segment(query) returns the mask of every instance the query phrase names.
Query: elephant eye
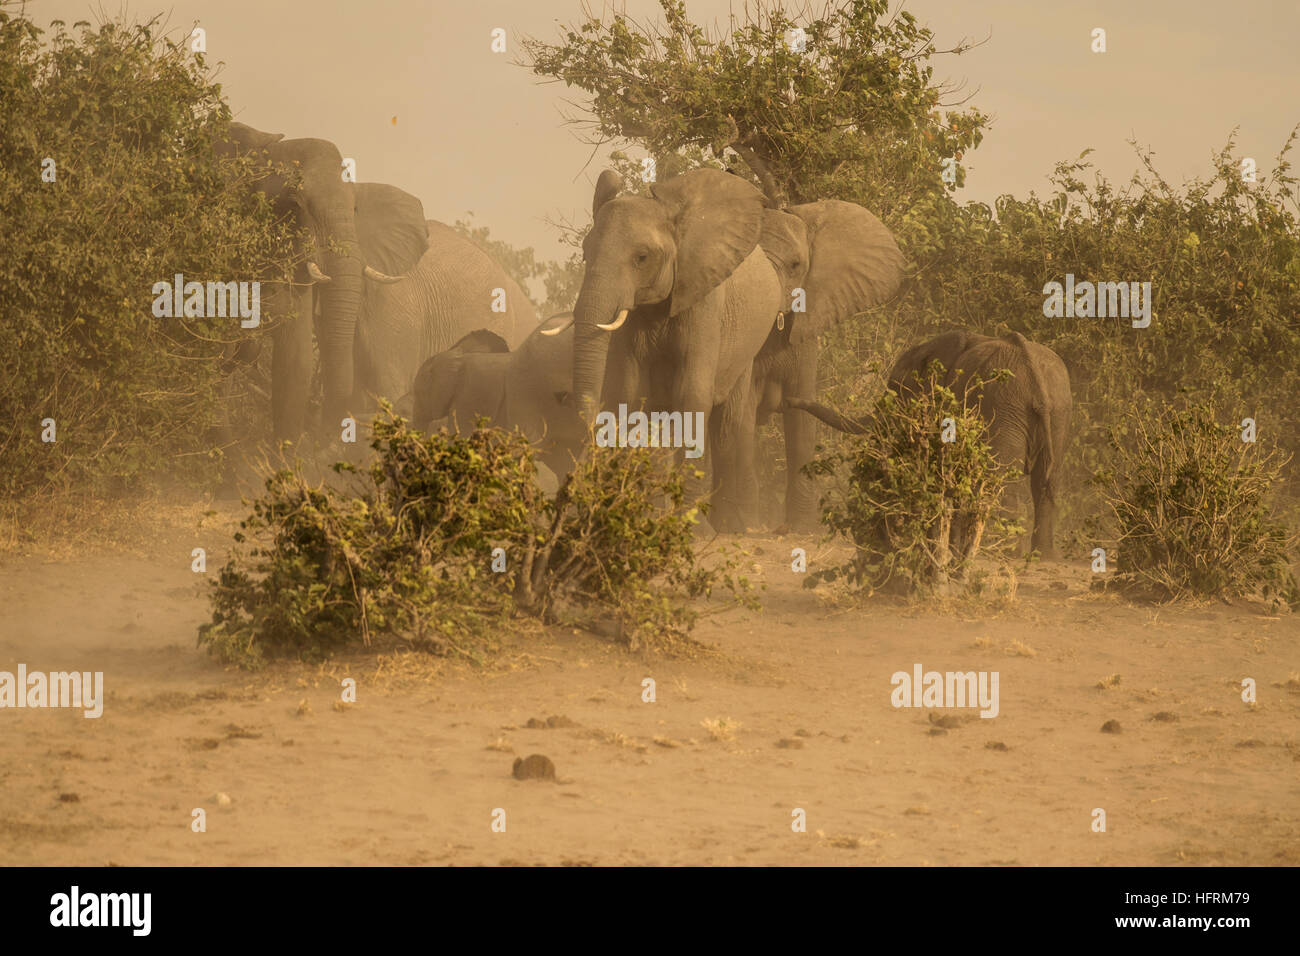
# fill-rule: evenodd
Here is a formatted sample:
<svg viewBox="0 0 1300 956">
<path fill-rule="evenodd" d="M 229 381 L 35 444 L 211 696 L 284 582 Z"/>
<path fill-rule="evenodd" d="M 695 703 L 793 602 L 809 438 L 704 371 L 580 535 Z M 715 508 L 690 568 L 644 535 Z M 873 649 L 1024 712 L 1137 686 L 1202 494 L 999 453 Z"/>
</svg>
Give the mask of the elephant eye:
<svg viewBox="0 0 1300 956">
<path fill-rule="evenodd" d="M 636 255 L 635 260 L 636 264 L 641 265 L 645 264 L 648 261 L 649 255 L 648 251 L 642 250 Z"/>
</svg>

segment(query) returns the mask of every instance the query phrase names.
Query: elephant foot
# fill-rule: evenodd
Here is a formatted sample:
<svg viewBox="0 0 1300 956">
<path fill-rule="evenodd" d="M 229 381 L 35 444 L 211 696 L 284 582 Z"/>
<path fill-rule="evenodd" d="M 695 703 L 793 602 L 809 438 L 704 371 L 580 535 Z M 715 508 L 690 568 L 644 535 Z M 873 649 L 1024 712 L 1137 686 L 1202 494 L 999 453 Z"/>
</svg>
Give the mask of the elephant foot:
<svg viewBox="0 0 1300 956">
<path fill-rule="evenodd" d="M 788 516 L 785 521 L 773 529 L 772 533 L 780 535 L 801 533 L 814 533 L 820 530 L 820 522 L 815 518 L 810 518 L 805 516 L 793 517 Z"/>
<path fill-rule="evenodd" d="M 750 528 L 741 515 L 732 510 L 716 509 L 709 515 L 708 520 L 715 530 L 720 533 L 738 534 L 745 533 Z"/>
</svg>

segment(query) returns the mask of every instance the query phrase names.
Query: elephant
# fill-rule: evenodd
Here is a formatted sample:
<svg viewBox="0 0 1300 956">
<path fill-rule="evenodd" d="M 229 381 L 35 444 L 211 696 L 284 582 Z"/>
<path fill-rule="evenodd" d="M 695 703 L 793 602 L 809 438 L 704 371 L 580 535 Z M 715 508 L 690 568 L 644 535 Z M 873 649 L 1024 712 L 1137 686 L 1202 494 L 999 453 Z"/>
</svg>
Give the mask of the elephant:
<svg viewBox="0 0 1300 956">
<path fill-rule="evenodd" d="M 295 440 L 303 433 L 314 365 L 312 342 L 314 312 L 319 308 L 320 316 L 315 336 L 319 344 L 325 422 L 340 421 L 354 395 L 355 346 L 359 312 L 367 284 L 398 282 L 419 262 L 428 245 L 426 222 L 420 200 L 399 190 L 365 194 L 343 178 L 343 160 L 336 145 L 320 138 L 284 139 L 282 134 L 267 133 L 234 121 L 216 147 L 219 155 L 253 154 L 262 173 L 251 187 L 266 196 L 276 211 L 311 236 L 311 247 L 293 249 L 298 265 L 292 282 L 273 282 L 263 298 L 263 308 L 274 321 L 272 363 L 272 416 L 275 437 Z M 301 182 L 295 186 L 290 167 L 301 174 Z"/>
<path fill-rule="evenodd" d="M 424 361 L 415 377 L 413 425 L 426 431 L 435 421 L 446 418 L 453 429 L 472 429 L 479 415 L 488 418 L 492 424 L 509 429 L 516 428 L 537 445 L 539 460 L 558 476 L 567 475 L 589 439 L 589 433 L 577 409 L 572 390 L 572 327 L 562 328 L 558 336 L 545 335 L 546 328 L 570 324 L 572 313 L 562 313 L 547 320 L 513 351 L 499 334 L 483 328 L 468 334 L 448 349 Z"/>
<path fill-rule="evenodd" d="M 363 302 L 357 333 L 354 408 L 365 409 L 379 396 L 392 400 L 400 411 L 405 412 L 415 379 L 425 360 L 455 346 L 473 330 L 484 330 L 500 337 L 508 350 L 522 343 L 538 325 L 537 315 L 525 292 L 485 251 L 445 224 L 430 220 L 426 224 L 428 248 L 404 282 L 396 285 L 368 284 Z M 382 199 L 374 204 L 392 207 L 394 203 L 381 197 L 399 191 L 391 186 L 364 183 L 357 186 L 358 204 L 370 205 L 374 196 Z"/>
<path fill-rule="evenodd" d="M 886 301 L 895 294 L 903 278 L 904 259 L 890 231 L 877 217 L 858 204 L 837 200 L 824 200 L 777 209 L 765 209 L 760 244 L 781 280 L 785 303 L 753 365 L 755 427 L 781 408 L 787 396 L 813 402 L 817 393 L 818 336 L 833 324 Z M 803 473 L 803 466 L 813 459 L 816 443 L 816 419 L 787 408 L 782 419 L 786 452 L 785 522 L 778 530 L 808 530 L 818 526 L 817 498 L 813 480 Z"/>
<path fill-rule="evenodd" d="M 586 271 L 573 311 L 573 387 L 583 421 L 592 422 L 596 411 L 622 405 L 709 421 L 706 448 L 715 479 L 710 521 L 717 530 L 745 530 L 751 497 L 756 500 L 757 484 L 753 477 L 752 364 L 782 303 L 777 273 L 759 246 L 764 200 L 762 193 L 742 178 L 716 169 L 697 169 L 652 185 L 649 196 L 617 195 L 623 186 L 617 174 L 607 170 L 598 178 L 593 201 L 593 227 L 582 242 Z"/>
<path fill-rule="evenodd" d="M 975 398 L 982 418 L 988 423 L 990 444 L 996 461 L 1005 466 L 1020 465 L 1029 478 L 1034 520 L 1030 547 L 1047 560 L 1060 557 L 1054 542 L 1056 513 L 1061 493 L 1061 466 L 1067 445 L 1072 407 L 1071 387 L 1067 368 L 1056 353 L 1014 331 L 1001 339 L 955 329 L 904 351 L 887 375 L 887 387 L 903 396 L 921 388 L 934 361 L 944 367 L 938 381 L 965 397 L 976 380 L 987 381 Z M 807 412 L 838 430 L 861 434 L 865 425 L 817 403 L 787 398 L 787 406 Z M 1008 369 L 1012 377 L 990 381 L 995 374 Z"/>
</svg>

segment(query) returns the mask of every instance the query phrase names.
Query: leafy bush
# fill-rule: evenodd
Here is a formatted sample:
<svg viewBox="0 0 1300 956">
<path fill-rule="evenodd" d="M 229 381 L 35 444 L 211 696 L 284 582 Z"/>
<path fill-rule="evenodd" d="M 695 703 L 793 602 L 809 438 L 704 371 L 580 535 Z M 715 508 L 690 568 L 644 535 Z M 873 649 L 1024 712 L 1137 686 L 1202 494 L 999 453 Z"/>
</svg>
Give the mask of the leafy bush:
<svg viewBox="0 0 1300 956">
<path fill-rule="evenodd" d="M 1056 166 L 1051 196 L 1001 197 L 993 210 L 981 204 L 935 204 L 892 221 L 903 247 L 919 268 L 892 308 L 911 343 L 955 325 L 992 335 L 1015 331 L 1058 352 L 1069 370 L 1074 398 L 1073 432 L 1063 465 L 1069 494 L 1063 499 L 1061 518 L 1068 528 L 1079 529 L 1101 504 L 1081 492 L 1089 476 L 1108 463 L 1110 431 L 1130 414 L 1128 396 L 1143 401 L 1156 396 L 1211 402 L 1239 419 L 1250 415 L 1290 453 L 1300 450 L 1300 408 L 1292 398 L 1300 388 L 1300 328 L 1293 319 L 1300 311 L 1300 233 L 1294 212 L 1295 181 L 1287 157 L 1294 141 L 1293 132 L 1268 173 L 1261 162 L 1257 182 L 1244 182 L 1232 139 L 1214 158 L 1214 174 L 1174 188 L 1158 174 L 1148 153 L 1138 151 L 1144 170 L 1121 188 L 1097 174 L 1089 184 L 1087 156 Z M 1136 330 L 1126 318 L 1045 318 L 1043 286 L 1049 281 L 1062 281 L 1067 272 L 1092 281 L 1151 281 L 1155 303 L 1150 327 Z M 880 352 L 824 355 L 829 379 L 846 366 L 866 367 Z M 849 379 L 851 391 L 864 386 Z"/>
<path fill-rule="evenodd" d="M 673 453 L 654 449 L 608 448 L 583 458 L 560 489 L 554 503 L 548 503 L 549 529 L 524 559 L 526 574 L 520 579 L 515 598 L 523 605 L 543 610 L 558 598 L 574 599 L 608 609 L 614 614 L 613 631 L 633 647 L 648 645 L 668 646 L 685 638 L 698 620 L 699 611 L 687 601 L 722 588 L 754 608 L 748 579 L 735 574 L 736 559 L 726 557 L 714 562 L 707 553 L 696 551 L 695 534 L 699 513 L 707 513 L 707 504 L 687 507 L 687 472 L 667 467 Z"/>
<path fill-rule="evenodd" d="M 1202 402 L 1185 409 L 1162 408 L 1134 416 L 1125 427 L 1113 429 L 1109 438 L 1114 462 L 1096 475 L 1118 545 L 1114 586 L 1163 598 L 1244 596 L 1258 594 L 1277 603 L 1300 604 L 1300 591 L 1291 570 L 1291 551 L 1297 536 L 1271 514 L 1267 502 L 1287 460 L 1275 449 L 1244 441 L 1237 428 L 1217 423 L 1212 409 Z"/>
<path fill-rule="evenodd" d="M 188 280 L 254 280 L 279 267 L 286 238 L 266 203 L 236 183 L 243 167 L 236 161 L 219 161 L 212 146 L 230 116 L 219 86 L 210 79 L 203 55 L 190 52 L 186 37 L 162 37 L 156 22 L 55 25 L 48 37 L 23 15 L 0 8 L 0 189 L 0 222 L 4 223 L 5 254 L 0 261 L 0 408 L 0 498 L 68 488 L 99 494 L 140 488 L 164 470 L 170 478 L 208 481 L 213 471 L 208 436 L 227 414 L 221 391 L 223 349 L 241 335 L 238 320 L 215 318 L 154 318 L 152 285 L 182 272 Z M 55 419 L 57 442 L 41 442 L 42 419 Z"/>
<path fill-rule="evenodd" d="M 364 475 L 351 464 L 335 464 L 335 472 L 353 479 L 352 488 L 310 484 L 297 467 L 278 471 L 266 480 L 266 494 L 253 502 L 253 513 L 242 522 L 235 541 L 255 544 L 248 554 L 234 553 L 214 584 L 212 621 L 200 628 L 200 644 L 209 645 L 221 660 L 256 668 L 268 653 L 320 659 L 359 639 L 367 647 L 375 636 L 404 631 L 413 645 L 474 658 L 490 640 L 491 627 L 509 614 L 508 590 L 497 585 L 488 567 L 492 547 L 517 548 L 530 532 L 529 511 L 541 500 L 530 451 L 517 434 L 482 429 L 462 438 L 420 435 L 386 412 L 373 422 L 376 458 Z"/>
<path fill-rule="evenodd" d="M 864 589 L 910 593 L 946 592 L 952 582 L 961 581 L 980 551 L 1001 552 L 1022 528 L 994 512 L 1010 474 L 996 464 L 987 440 L 986 426 L 975 407 L 938 382 L 941 373 L 936 362 L 926 387 L 904 396 L 885 390 L 864 419 L 864 435 L 846 440 L 837 451 L 818 457 L 808 466 L 809 474 L 834 475 L 844 468 L 846 484 L 839 501 L 823 502 L 823 520 L 833 533 L 849 539 L 856 552 L 847 565 L 810 575 L 809 585 L 842 578 Z M 950 419 L 954 441 L 942 440 Z"/>
<path fill-rule="evenodd" d="M 613 632 L 631 646 L 666 647 L 688 635 L 698 616 L 686 601 L 722 587 L 744 596 L 749 582 L 731 575 L 731 562 L 703 568 L 693 545 L 696 512 L 684 507 L 684 475 L 660 468 L 661 457 L 648 450 L 618 449 L 584 458 L 551 501 L 540 490 L 531 447 L 520 434 L 482 426 L 465 435 L 413 431 L 385 405 L 372 424 L 374 459 L 364 472 L 343 463 L 333 467 L 354 482 L 351 489 L 309 484 L 296 468 L 274 473 L 235 538 L 253 549 L 233 554 L 214 583 L 212 621 L 200 627 L 199 640 L 224 661 L 255 668 L 277 653 L 316 660 L 358 641 L 367 647 L 382 636 L 441 653 L 476 658 L 493 645 L 493 636 L 515 612 L 553 621 L 567 615 Z M 493 571 L 493 551 L 504 552 L 505 572 Z"/>
</svg>

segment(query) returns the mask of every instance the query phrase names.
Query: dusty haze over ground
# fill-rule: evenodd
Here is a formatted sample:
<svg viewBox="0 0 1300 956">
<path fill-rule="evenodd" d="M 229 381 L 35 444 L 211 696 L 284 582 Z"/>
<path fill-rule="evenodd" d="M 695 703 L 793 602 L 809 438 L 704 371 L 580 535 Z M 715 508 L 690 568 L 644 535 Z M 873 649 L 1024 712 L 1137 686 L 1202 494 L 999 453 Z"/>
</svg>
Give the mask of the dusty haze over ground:
<svg viewBox="0 0 1300 956">
<path fill-rule="evenodd" d="M 816 570 L 846 559 L 816 533 L 723 536 L 722 543 L 746 551 L 742 571 L 762 587 L 763 611 L 734 608 L 702 622 L 700 658 L 654 660 L 558 625 L 502 634 L 503 650 L 476 668 L 417 653 L 344 654 L 320 667 L 281 662 L 256 675 L 223 668 L 194 646 L 197 628 L 212 618 L 208 581 L 225 563 L 246 505 L 205 500 L 143 510 L 107 537 L 76 519 L 71 544 L 47 547 L 28 527 L 0 542 L 0 670 L 103 672 L 103 719 L 47 708 L 6 711 L 0 777 L 0 864 L 665 864 L 1300 865 L 1300 618 L 1249 601 L 1143 606 L 1095 589 L 1087 557 L 1018 570 L 1014 602 L 991 590 L 978 604 L 842 604 L 808 589 L 790 561 L 797 546 Z M 170 6 L 169 23 L 182 36 L 198 21 L 237 119 L 267 130 L 329 139 L 356 160 L 360 180 L 394 184 L 419 196 L 429 217 L 451 222 L 470 211 L 494 236 L 549 258 L 567 254 L 546 218 L 585 220 L 603 158 L 561 123 L 562 85 L 542 85 L 516 61 L 521 33 L 549 38 L 584 14 L 577 0 L 186 0 Z M 1127 138 L 1155 149 L 1157 168 L 1172 183 L 1210 172 L 1210 157 L 1238 124 L 1240 152 L 1267 170 L 1291 127 L 1300 3 L 1108 2 L 917 0 L 907 7 L 938 30 L 939 47 L 992 35 L 985 45 L 939 64 L 994 121 L 982 147 L 966 157 L 969 200 L 1044 189 L 1053 164 L 1094 146 L 1097 167 L 1121 184 L 1138 165 Z M 913 669 L 999 674 L 999 719 L 892 704 L 893 675 Z M 122 8 L 76 0 L 36 0 L 26 9 L 38 21 L 112 18 Z M 555 761 L 554 783 L 514 779 L 514 761 L 538 752 Z M 726 20 L 727 0 L 686 0 L 692 18 Z M 489 52 L 492 28 L 509 29 L 510 54 Z M 1092 28 L 1107 29 L 1109 53 L 1089 52 Z M 160 0 L 135 0 L 128 14 L 152 17 Z M 659 16 L 653 0 L 628 2 L 636 16 Z M 356 703 L 341 700 L 342 679 L 357 680 Z M 194 548 L 205 548 L 207 576 L 193 573 Z M 509 830 L 491 830 L 495 809 L 509 810 Z M 1258 702 L 1242 699 L 1243 679 L 1258 683 Z M 647 676 L 657 681 L 654 705 L 641 696 Z M 795 812 L 807 812 L 807 833 L 791 830 Z"/>
<path fill-rule="evenodd" d="M 190 0 L 92 4 L 82 0 L 37 0 L 27 6 L 37 22 L 96 20 L 124 9 L 139 17 L 169 9 L 169 24 L 185 33 L 195 20 L 206 29 L 210 61 L 225 61 L 220 77 L 238 119 L 263 129 L 332 140 L 357 161 L 360 180 L 395 184 L 421 197 L 429 217 L 450 222 L 472 211 L 476 222 L 516 246 L 532 245 L 543 260 L 568 255 L 546 218 L 584 221 L 607 148 L 595 153 L 562 124 L 562 99 L 575 93 L 558 84 L 542 84 L 517 61 L 521 33 L 552 39 L 583 16 L 579 0 L 368 0 L 361 2 L 286 0 Z M 1265 171 L 1294 123 L 1294 38 L 1300 34 L 1300 3 L 1256 0 L 1227 5 L 1199 0 L 1141 0 L 1062 4 L 1028 0 L 914 0 L 906 5 L 946 49 L 964 37 L 989 41 L 960 57 L 940 57 L 937 77 L 964 84 L 973 104 L 995 118 L 982 146 L 963 160 L 970 173 L 961 198 L 991 202 L 1000 194 L 1044 190 L 1052 164 L 1094 146 L 1093 162 L 1113 181 L 1125 181 L 1138 165 L 1128 138 L 1155 149 L 1157 169 L 1173 183 L 1209 172 L 1211 155 L 1238 124 L 1243 155 L 1254 157 Z M 686 0 L 693 20 L 725 22 L 745 7 L 735 0 Z M 655 0 L 617 3 L 639 19 L 661 16 Z M 506 27 L 511 50 L 505 55 L 489 52 L 491 29 Z M 1090 52 L 1091 29 L 1107 29 L 1108 53 Z"/>
</svg>

